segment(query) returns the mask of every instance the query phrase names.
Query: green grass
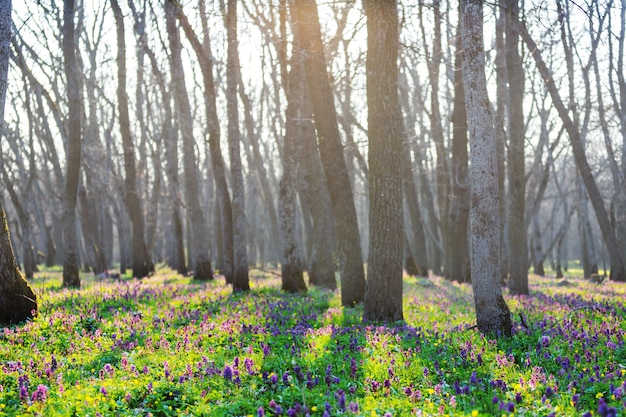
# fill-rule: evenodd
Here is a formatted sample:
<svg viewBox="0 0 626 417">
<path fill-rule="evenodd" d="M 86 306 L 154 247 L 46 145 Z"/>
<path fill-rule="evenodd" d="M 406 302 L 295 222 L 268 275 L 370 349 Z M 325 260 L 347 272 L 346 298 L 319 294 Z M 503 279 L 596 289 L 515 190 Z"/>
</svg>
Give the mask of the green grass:
<svg viewBox="0 0 626 417">
<path fill-rule="evenodd" d="M 560 280 L 531 276 L 531 297 L 506 297 L 514 319 L 514 337 L 491 341 L 476 331 L 471 286 L 452 283 L 437 277 L 428 279 L 404 278 L 404 322 L 390 327 L 361 324 L 362 307 L 342 309 L 339 293 L 312 289 L 305 296 L 280 293 L 280 281 L 275 274 L 251 270 L 252 292 L 234 295 L 222 282 L 194 283 L 163 268 L 154 276 L 143 280 L 101 281 L 85 274 L 82 289 L 63 289 L 59 271 L 40 272 L 32 283 L 40 300 L 40 315 L 29 323 L 0 330 L 0 415 L 23 415 L 218 416 L 325 415 L 441 415 L 480 416 L 499 415 L 581 415 L 589 410 L 600 416 L 611 406 L 623 415 L 626 365 L 624 285 L 610 282 L 597 286 L 577 278 L 568 278 L 571 286 L 559 286 Z"/>
</svg>

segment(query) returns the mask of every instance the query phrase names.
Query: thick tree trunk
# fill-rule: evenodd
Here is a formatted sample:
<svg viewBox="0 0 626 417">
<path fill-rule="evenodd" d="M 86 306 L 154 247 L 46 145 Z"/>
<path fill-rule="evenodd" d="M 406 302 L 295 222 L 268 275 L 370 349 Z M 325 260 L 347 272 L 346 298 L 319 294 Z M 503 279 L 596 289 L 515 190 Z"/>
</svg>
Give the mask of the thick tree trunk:
<svg viewBox="0 0 626 417">
<path fill-rule="evenodd" d="M 63 287 L 80 287 L 79 267 L 79 255 L 76 212 L 78 185 L 80 173 L 82 138 L 81 137 L 81 101 L 75 53 L 74 0 L 64 0 L 63 48 L 64 64 L 68 102 L 68 108 L 67 133 L 68 137 L 67 148 L 65 184 L 63 211 L 63 235 L 65 255 L 63 266 Z"/>
<path fill-rule="evenodd" d="M 213 280 L 213 274 L 209 254 L 209 225 L 200 202 L 201 186 L 198 170 L 193 133 L 193 123 L 189 99 L 187 95 L 181 52 L 181 44 L 179 32 L 176 26 L 176 6 L 172 0 L 168 0 L 165 4 L 166 23 L 171 53 L 170 58 L 170 63 L 180 130 L 183 144 L 183 164 L 185 195 L 189 219 L 191 223 L 191 237 L 193 244 L 193 248 L 188 247 L 188 251 L 193 253 L 194 280 Z"/>
<path fill-rule="evenodd" d="M 237 0 L 228 0 L 226 15 L 227 44 L 227 102 L 228 124 L 228 136 L 232 191 L 233 233 L 234 262 L 233 279 L 233 288 L 234 292 L 249 290 L 248 260 L 247 251 L 245 203 L 245 193 L 243 179 L 243 170 L 240 152 L 240 138 L 237 91 L 239 75 L 238 41 L 237 34 Z"/>
<path fill-rule="evenodd" d="M 472 186 L 470 214 L 471 230 L 471 271 L 478 328 L 483 334 L 511 336 L 512 327 L 509 309 L 502 296 L 499 278 L 500 270 L 500 245 L 498 201 L 498 176 L 493 122 L 487 94 L 484 60 L 482 0 L 465 0 L 462 17 L 463 61 L 463 77 L 466 96 L 466 109 L 468 120 L 471 162 L 471 182 Z"/>
<path fill-rule="evenodd" d="M 0 203 L 0 324 L 10 324 L 20 322 L 35 317 L 37 313 L 37 298 L 20 272 L 13 250 L 4 206 Z M 12 23 L 11 16 L 12 7 L 11 0 L 0 0 L 0 127 L 4 128 L 4 114 L 6 94 L 8 82 L 9 50 L 9 44 L 11 36 L 11 27 Z"/>
<path fill-rule="evenodd" d="M 541 56 L 540 51 L 524 24 L 520 24 L 520 33 L 523 39 L 532 55 L 549 92 L 553 103 L 557 110 L 567 132 L 578 170 L 590 199 L 610 257 L 611 265 L 611 279 L 618 281 L 626 281 L 626 268 L 607 212 L 601 195 L 586 157 L 583 143 L 580 133 L 571 119 L 559 93 L 551 73 Z"/>
<path fill-rule="evenodd" d="M 281 261 L 282 281 L 282 290 L 290 292 L 307 291 L 303 276 L 302 260 L 296 234 L 297 230 L 296 224 L 297 198 L 297 185 L 299 165 L 298 156 L 298 142 L 302 136 L 302 130 L 304 87 L 304 68 L 302 64 L 303 58 L 301 48 L 295 43 L 293 47 L 291 62 L 291 69 L 288 76 L 288 83 L 285 87 L 287 100 L 285 135 L 283 145 L 283 176 L 280 182 L 279 207 L 280 237 L 282 257 Z"/>
<path fill-rule="evenodd" d="M 352 306 L 362 301 L 365 290 L 365 280 L 355 204 L 344 157 L 344 150 L 341 143 L 333 95 L 329 81 L 321 36 L 320 24 L 315 0 L 296 0 L 292 5 L 297 27 L 295 31 L 306 53 L 305 65 L 306 75 L 314 111 L 315 124 L 317 131 L 319 149 L 333 209 L 337 230 L 342 299 L 342 306 Z"/>
<path fill-rule="evenodd" d="M 392 322 L 403 320 L 402 303 L 403 246 L 402 153 L 403 124 L 398 95 L 398 70 L 397 65 L 399 41 L 397 0 L 365 0 L 364 5 L 367 18 L 367 31 L 368 35 L 366 68 L 367 78 L 368 128 L 369 150 L 368 156 L 370 209 L 369 214 L 370 240 L 367 280 L 364 302 L 363 322 L 374 321 Z"/>
</svg>

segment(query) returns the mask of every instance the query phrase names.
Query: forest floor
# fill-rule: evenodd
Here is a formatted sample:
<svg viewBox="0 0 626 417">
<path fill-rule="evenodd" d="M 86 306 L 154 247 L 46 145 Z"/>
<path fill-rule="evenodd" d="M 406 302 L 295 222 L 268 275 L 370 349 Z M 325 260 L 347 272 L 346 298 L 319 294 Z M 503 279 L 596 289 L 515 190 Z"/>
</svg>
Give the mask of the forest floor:
<svg viewBox="0 0 626 417">
<path fill-rule="evenodd" d="M 532 276 L 530 297 L 505 297 L 515 322 L 512 338 L 493 340 L 484 337 L 476 330 L 471 286 L 449 282 L 441 278 L 404 278 L 404 321 L 391 326 L 364 326 L 361 322 L 362 308 L 341 308 L 339 293 L 312 289 L 304 296 L 280 293 L 280 280 L 275 273 L 251 270 L 251 292 L 234 295 L 221 278 L 209 283 L 196 283 L 162 268 L 152 277 L 141 280 L 99 280 L 85 273 L 82 289 L 62 289 L 60 272 L 48 271 L 37 274 L 32 284 L 41 304 L 39 317 L 23 325 L 0 329 L 0 415 L 237 416 L 310 416 L 507 415 L 541 416 L 604 415 L 625 415 L 626 384 L 625 307 L 626 285 L 610 282 L 596 285 L 570 275 L 566 281 Z"/>
</svg>

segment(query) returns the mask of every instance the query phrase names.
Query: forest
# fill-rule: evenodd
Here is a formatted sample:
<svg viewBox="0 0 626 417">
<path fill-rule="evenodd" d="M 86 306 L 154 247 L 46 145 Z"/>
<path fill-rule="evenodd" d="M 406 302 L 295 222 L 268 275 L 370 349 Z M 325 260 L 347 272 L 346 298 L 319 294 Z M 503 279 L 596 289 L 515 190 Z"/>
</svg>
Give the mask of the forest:
<svg viewBox="0 0 626 417">
<path fill-rule="evenodd" d="M 484 1 L 398 0 L 39 0 L 35 2 L 0 0 L 0 328 L 0 415 L 206 415 L 210 416 L 459 415 L 620 415 L 626 412 L 626 305 L 626 80 L 625 76 L 626 0 Z"/>
</svg>

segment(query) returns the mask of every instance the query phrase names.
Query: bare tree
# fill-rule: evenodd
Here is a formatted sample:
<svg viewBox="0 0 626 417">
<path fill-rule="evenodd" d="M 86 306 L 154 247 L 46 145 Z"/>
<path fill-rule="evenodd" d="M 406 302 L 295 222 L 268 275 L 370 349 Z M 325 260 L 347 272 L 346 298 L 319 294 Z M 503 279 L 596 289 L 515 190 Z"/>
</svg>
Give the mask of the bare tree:
<svg viewBox="0 0 626 417">
<path fill-rule="evenodd" d="M 402 139 L 403 124 L 398 94 L 398 13 L 396 0 L 365 0 L 364 4 L 367 17 L 368 42 L 366 67 L 367 75 L 367 88 L 369 149 L 368 156 L 370 209 L 369 213 L 370 243 L 367 279 L 364 303 L 363 320 L 393 322 L 403 319 L 402 306 L 402 268 L 403 244 L 402 177 Z"/>
<path fill-rule="evenodd" d="M 524 219 L 526 193 L 525 188 L 525 165 L 524 152 L 525 130 L 523 109 L 524 95 L 524 79 L 523 64 L 519 52 L 519 37 L 517 30 L 519 19 L 519 9 L 518 0 L 504 0 L 503 6 L 506 12 L 507 21 L 506 28 L 506 65 L 508 81 L 508 125 L 509 151 L 508 166 L 510 203 L 508 212 L 509 216 L 509 288 L 512 295 L 528 294 L 528 251 L 526 227 Z"/>
<path fill-rule="evenodd" d="M 227 102 L 228 124 L 228 136 L 232 189 L 233 229 L 234 266 L 233 273 L 233 292 L 249 290 L 248 263 L 246 233 L 245 198 L 243 179 L 243 170 L 240 152 L 240 139 L 237 92 L 239 76 L 238 40 L 237 35 L 237 0 L 228 0 L 226 15 L 227 44 Z"/>
<path fill-rule="evenodd" d="M 181 44 L 179 31 L 176 25 L 176 6 L 173 0 L 165 1 L 166 25 L 171 53 L 170 62 L 176 107 L 178 111 L 179 126 L 183 144 L 183 161 L 185 196 L 191 225 L 191 235 L 193 246 L 194 266 L 194 280 L 208 280 L 213 279 L 213 275 L 209 255 L 209 228 L 200 199 L 200 184 L 193 136 L 191 108 L 185 85 L 185 78 L 181 54 Z"/>
<path fill-rule="evenodd" d="M 611 279 L 618 281 L 626 281 L 626 270 L 608 214 L 585 153 L 584 147 L 580 132 L 570 117 L 556 86 L 553 76 L 542 58 L 541 53 L 524 24 L 520 24 L 520 33 L 532 56 L 550 94 L 553 103 L 563 123 L 569 138 L 577 167 L 595 212 L 611 261 Z"/>
<path fill-rule="evenodd" d="M 499 280 L 500 268 L 500 245 L 498 201 L 498 176 L 493 122 L 487 94 L 484 57 L 482 0 L 464 0 L 464 9 L 462 14 L 463 62 L 462 68 L 466 100 L 466 109 L 468 120 L 471 162 L 471 203 L 470 212 L 471 234 L 471 272 L 474 294 L 478 329 L 483 333 L 510 336 L 512 328 L 509 308 L 503 299 Z"/>
<path fill-rule="evenodd" d="M 124 158 L 124 165 L 126 173 L 125 180 L 125 194 L 127 207 L 132 226 L 131 244 L 132 258 L 132 277 L 142 278 L 149 275 L 151 263 L 147 249 L 145 238 L 145 224 L 141 202 L 137 186 L 135 148 L 130 129 L 130 123 L 128 99 L 126 88 L 126 54 L 125 32 L 123 16 L 117 0 L 111 0 L 111 4 L 115 18 L 117 33 L 117 43 L 118 85 L 117 90 L 119 125 L 122 138 Z"/>
<path fill-rule="evenodd" d="M 337 232 L 342 299 L 343 306 L 352 306 L 362 301 L 365 289 L 365 280 L 355 204 L 344 157 L 344 150 L 341 142 L 332 91 L 328 77 L 317 8 L 315 0 L 295 0 L 291 5 L 295 18 L 297 28 L 294 35 L 299 37 L 302 47 L 306 51 L 305 70 L 314 110 L 314 116 L 318 139 L 318 146 L 331 199 Z"/>
<path fill-rule="evenodd" d="M 302 50 L 298 44 L 294 43 L 291 61 L 291 69 L 287 79 L 289 83 L 285 86 L 287 99 L 285 134 L 283 145 L 283 175 L 280 182 L 279 201 L 279 212 L 281 248 L 282 255 L 281 266 L 282 290 L 290 292 L 306 291 L 306 285 L 304 281 L 302 262 L 296 236 L 296 226 L 298 165 L 298 141 L 302 134 L 304 99 L 305 82 Z"/>
<path fill-rule="evenodd" d="M 67 287 L 80 287 L 79 269 L 80 265 L 79 254 L 76 209 L 79 177 L 80 173 L 82 138 L 81 129 L 81 101 L 75 51 L 74 0 L 64 0 L 63 48 L 64 64 L 68 102 L 67 125 L 67 150 L 63 218 L 63 236 L 65 251 L 65 257 L 63 267 L 63 285 Z"/>
</svg>

